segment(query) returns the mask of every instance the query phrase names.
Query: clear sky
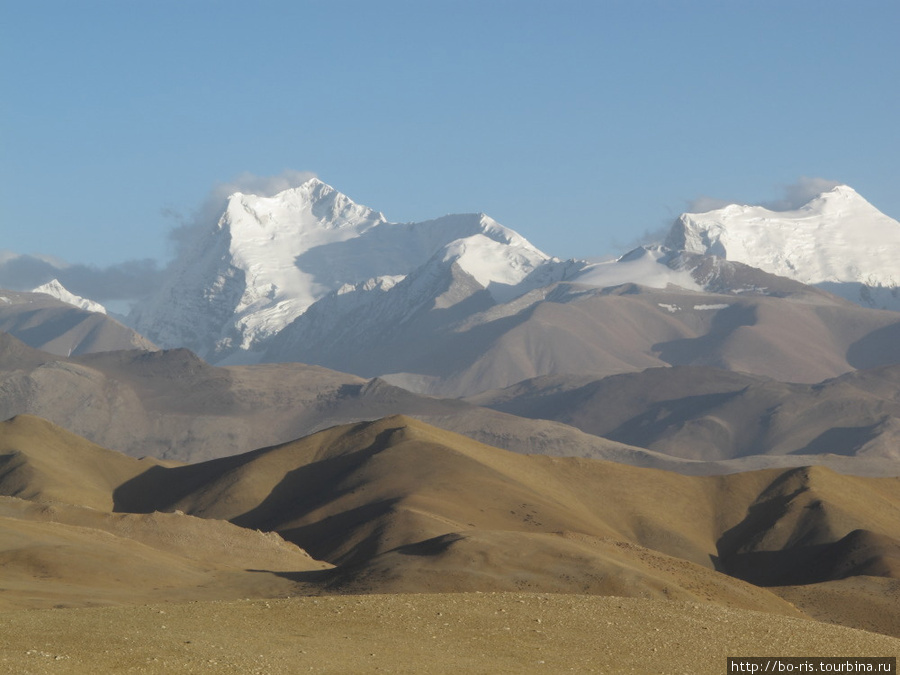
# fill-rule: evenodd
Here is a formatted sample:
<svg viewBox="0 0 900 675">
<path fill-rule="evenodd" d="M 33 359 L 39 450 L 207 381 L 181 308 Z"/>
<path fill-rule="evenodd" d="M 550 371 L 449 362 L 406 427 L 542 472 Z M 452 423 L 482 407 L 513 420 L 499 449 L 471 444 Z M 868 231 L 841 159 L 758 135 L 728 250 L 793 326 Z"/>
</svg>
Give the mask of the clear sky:
<svg viewBox="0 0 900 675">
<path fill-rule="evenodd" d="M 422 220 L 450 213 L 483 212 L 518 231 L 547 253 L 565 258 L 620 253 L 645 232 L 660 229 L 701 196 L 752 203 L 778 199 L 786 187 L 805 177 L 848 183 L 883 212 L 900 219 L 900 4 L 897 0 L 611 1 L 462 0 L 356 1 L 244 0 L 0 0 L 0 250 L 43 255 L 100 267 L 147 257 L 164 263 L 171 250 L 168 234 L 220 184 L 296 171 L 312 172 L 345 194 L 396 221 Z"/>
</svg>

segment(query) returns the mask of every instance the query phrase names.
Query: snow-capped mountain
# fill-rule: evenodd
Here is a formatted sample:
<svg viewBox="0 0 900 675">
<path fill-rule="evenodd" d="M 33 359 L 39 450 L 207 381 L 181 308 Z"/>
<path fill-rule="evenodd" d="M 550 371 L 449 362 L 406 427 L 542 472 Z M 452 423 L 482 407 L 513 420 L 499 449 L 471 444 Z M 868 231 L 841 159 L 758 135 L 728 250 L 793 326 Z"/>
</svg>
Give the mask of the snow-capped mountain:
<svg viewBox="0 0 900 675">
<path fill-rule="evenodd" d="M 805 284 L 811 283 L 866 304 L 900 309 L 896 255 L 900 248 L 900 225 L 878 211 L 845 185 L 820 195 L 796 211 L 776 212 L 760 207 L 734 205 L 707 213 L 681 215 L 663 244 L 638 248 L 611 262 L 561 261 L 540 251 L 519 235 L 483 214 L 452 215 L 417 223 L 391 223 L 380 212 L 358 204 L 316 178 L 270 197 L 236 193 L 230 196 L 217 222 L 195 232 L 195 238 L 170 268 L 163 290 L 134 309 L 129 323 L 159 345 L 189 348 L 213 363 L 299 360 L 362 373 L 389 372 L 390 350 L 399 344 L 389 336 L 422 330 L 431 337 L 476 313 L 514 316 L 517 298 L 548 288 L 564 281 L 600 289 L 629 284 L 658 289 L 677 286 L 687 291 L 801 297 L 808 302 L 822 301 Z M 351 357 L 365 344 L 384 344 L 377 366 Z M 416 335 L 411 335 L 407 352 L 416 350 Z"/>
<path fill-rule="evenodd" d="M 31 293 L 42 293 L 50 296 L 67 304 L 92 312 L 106 314 L 108 310 L 102 305 L 93 301 L 76 295 L 67 290 L 56 278 L 49 282 L 41 285 L 33 289 Z"/>
<path fill-rule="evenodd" d="M 461 395 L 512 384 L 525 378 L 557 373 L 607 374 L 664 365 L 705 364 L 809 382 L 853 369 L 896 362 L 898 314 L 857 307 L 824 291 L 844 291 L 855 283 L 856 302 L 900 307 L 896 267 L 892 255 L 900 251 L 900 227 L 846 186 L 824 193 L 796 211 L 776 212 L 759 207 L 733 206 L 703 214 L 685 214 L 675 223 L 665 243 L 637 248 L 611 262 L 554 259 L 484 214 L 451 215 L 419 223 L 394 223 L 315 178 L 271 197 L 232 193 L 217 220 L 197 228 L 167 272 L 162 289 L 133 309 L 129 323 L 162 347 L 186 347 L 215 364 L 299 361 L 386 380 L 425 393 Z M 64 290 L 58 285 L 48 289 L 61 296 Z"/>
<path fill-rule="evenodd" d="M 214 363 L 228 358 L 232 362 L 255 361 L 267 342 L 319 300 L 346 287 L 381 288 L 387 283 L 393 284 L 431 260 L 453 261 L 499 301 L 521 292 L 518 285 L 540 266 L 557 263 L 522 237 L 482 214 L 455 215 L 418 223 L 391 223 L 380 213 L 356 203 L 318 179 L 313 179 L 269 198 L 239 193 L 231 195 L 217 224 L 196 232 L 195 238 L 174 263 L 160 292 L 134 309 L 129 323 L 163 346 L 186 346 Z"/>
<path fill-rule="evenodd" d="M 683 214 L 672 228 L 664 245 L 672 250 L 715 256 L 744 263 L 771 273 L 823 288 L 862 305 L 900 310 L 900 223 L 881 213 L 850 187 L 841 185 L 819 195 L 798 209 L 790 211 L 773 211 L 760 206 L 732 205 L 708 212 Z"/>
</svg>

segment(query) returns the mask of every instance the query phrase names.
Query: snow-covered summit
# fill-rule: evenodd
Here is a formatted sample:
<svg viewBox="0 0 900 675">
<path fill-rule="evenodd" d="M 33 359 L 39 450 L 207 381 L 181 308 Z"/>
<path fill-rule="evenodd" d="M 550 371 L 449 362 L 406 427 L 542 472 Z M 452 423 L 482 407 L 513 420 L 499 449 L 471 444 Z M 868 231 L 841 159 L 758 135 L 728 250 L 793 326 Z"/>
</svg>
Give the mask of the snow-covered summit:
<svg viewBox="0 0 900 675">
<path fill-rule="evenodd" d="M 691 253 L 709 254 L 740 262 L 808 284 L 860 284 L 870 287 L 897 288 L 900 284 L 900 224 L 879 211 L 849 186 L 840 185 L 817 196 L 796 210 L 774 211 L 763 207 L 734 204 L 704 213 L 684 213 L 671 230 L 665 243 L 667 247 Z"/>
<path fill-rule="evenodd" d="M 419 223 L 392 223 L 380 213 L 357 203 L 316 178 L 270 197 L 235 192 L 228 199 L 220 219 L 214 225 L 197 229 L 193 242 L 185 248 L 170 270 L 163 288 L 154 297 L 136 307 L 130 319 L 132 325 L 163 346 L 186 346 L 215 362 L 237 351 L 258 353 L 262 345 L 319 300 L 349 284 L 355 287 L 373 279 L 406 276 L 436 256 L 452 260 L 493 294 L 504 299 L 515 292 L 515 286 L 551 258 L 531 245 L 527 240 L 483 214 L 453 215 Z"/>
<path fill-rule="evenodd" d="M 477 233 L 454 240 L 443 248 L 442 261 L 455 261 L 457 265 L 491 293 L 495 300 L 502 302 L 524 292 L 519 286 L 524 279 L 536 269 L 553 259 L 530 244 L 525 238 L 483 214 L 478 214 L 480 229 Z"/>
<path fill-rule="evenodd" d="M 797 209 L 778 211 L 759 206 L 733 204 L 703 213 L 685 213 L 679 217 L 663 243 L 634 249 L 614 261 L 586 264 L 572 280 L 582 284 L 603 287 L 634 283 L 647 287 L 664 288 L 670 284 L 690 290 L 712 290 L 738 293 L 753 292 L 781 294 L 800 291 L 786 284 L 787 280 L 821 288 L 864 306 L 900 310 L 900 223 L 884 215 L 848 186 L 841 185 L 818 195 Z M 775 277 L 754 277 L 751 268 Z M 763 286 L 754 286 L 753 278 Z"/>
<path fill-rule="evenodd" d="M 54 279 L 35 288 L 30 292 L 46 294 L 68 304 L 87 311 L 106 314 L 108 310 L 102 305 L 93 301 L 76 295 L 67 290 L 57 279 Z"/>
</svg>

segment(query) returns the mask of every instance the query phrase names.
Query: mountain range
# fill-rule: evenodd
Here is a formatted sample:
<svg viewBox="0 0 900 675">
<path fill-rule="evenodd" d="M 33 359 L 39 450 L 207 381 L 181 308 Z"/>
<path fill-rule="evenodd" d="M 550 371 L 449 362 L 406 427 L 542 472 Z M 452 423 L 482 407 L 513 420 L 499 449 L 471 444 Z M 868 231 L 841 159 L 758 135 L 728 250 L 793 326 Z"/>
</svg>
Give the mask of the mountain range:
<svg viewBox="0 0 900 675">
<path fill-rule="evenodd" d="M 166 351 L 53 281 L 32 293 L 3 292 L 0 325 L 9 335 L 0 342 L 0 413 L 39 415 L 95 442 L 137 456 L 200 461 L 287 441 L 338 424 L 403 413 L 512 451 L 600 458 L 691 473 L 717 473 L 755 468 L 823 463 L 850 473 L 891 474 L 900 417 L 891 384 L 900 360 L 900 313 L 850 302 L 813 284 L 860 283 L 867 242 L 875 242 L 866 278 L 874 295 L 896 292 L 889 251 L 900 227 L 846 186 L 838 186 L 789 213 L 739 206 L 679 217 L 663 244 L 640 247 L 614 261 L 596 263 L 552 258 L 483 214 L 452 216 L 420 223 L 395 224 L 316 179 L 270 197 L 234 193 L 216 224 L 200 229 L 169 270 L 164 287 L 126 317 Z M 32 353 L 14 337 L 42 350 Z"/>
<path fill-rule="evenodd" d="M 31 315 L 24 296 L 8 293 L 0 314 L 4 329 L 33 346 L 63 354 L 133 347 L 189 348 L 209 363 L 223 365 L 298 362 L 385 380 L 418 393 L 465 397 L 540 376 L 587 372 L 597 377 L 669 365 L 706 365 L 810 384 L 857 369 L 900 362 L 900 318 L 897 313 L 898 273 L 892 253 L 900 249 L 900 224 L 880 213 L 851 188 L 840 185 L 791 212 L 736 205 L 705 213 L 681 215 L 662 243 L 637 248 L 611 262 L 561 261 L 540 251 L 522 237 L 483 214 L 455 215 L 418 223 L 393 223 L 314 178 L 271 197 L 234 193 L 215 223 L 193 229 L 193 238 L 167 270 L 163 285 L 121 320 L 137 332 L 132 336 L 118 324 L 103 341 L 57 337 L 63 325 Z M 54 282 L 36 290 L 87 310 L 100 308 Z"/>
<path fill-rule="evenodd" d="M 798 341 L 821 335 L 841 351 L 897 320 L 894 314 L 866 318 L 810 285 L 847 296 L 868 307 L 895 308 L 899 281 L 892 252 L 900 248 L 900 224 L 877 211 L 852 189 L 841 185 L 789 213 L 734 206 L 702 214 L 684 214 L 662 244 L 636 249 L 610 263 L 555 259 L 483 214 L 449 216 L 419 223 L 392 223 L 372 209 L 357 204 L 317 178 L 271 197 L 232 194 L 216 225 L 200 229 L 167 273 L 165 285 L 152 297 L 137 305 L 126 322 L 162 348 L 187 347 L 212 364 L 300 361 L 367 377 L 381 376 L 418 391 L 457 395 L 508 385 L 530 376 L 581 371 L 589 360 L 596 375 L 697 360 L 671 341 L 705 339 L 713 324 L 748 326 L 754 331 L 762 316 L 789 305 L 810 329 Z M 812 382 L 857 367 L 830 354 L 814 369 L 734 364 L 750 371 Z M 598 324 L 639 325 L 644 344 L 636 354 L 629 334 L 586 337 Z M 626 310 L 622 301 L 610 315 L 612 301 L 596 300 L 601 295 L 650 295 Z M 551 319 L 563 334 L 550 336 L 535 314 L 573 314 Z M 507 373 L 484 374 L 486 361 Z M 769 302 L 767 298 L 791 298 L 791 303 Z M 629 342 L 628 355 L 614 345 Z M 854 331 L 842 328 L 847 323 L 862 325 Z M 525 346 L 515 333 L 526 333 Z"/>
<path fill-rule="evenodd" d="M 326 645 L 328 668 L 379 626 L 389 625 L 395 636 L 354 658 L 350 673 L 377 662 L 388 670 L 410 644 L 449 651 L 466 654 L 488 632 L 496 637 L 456 670 L 485 669 L 485 654 L 515 645 L 504 672 L 529 672 L 523 652 L 580 668 L 715 672 L 693 667 L 698 647 L 717 658 L 742 653 L 898 653 L 900 616 L 900 319 L 896 265 L 900 227 L 843 185 L 788 213 L 741 205 L 679 218 L 665 239 L 606 262 L 554 259 L 484 214 L 456 215 L 419 223 L 393 223 L 315 179 L 271 197 L 234 193 L 216 222 L 195 230 L 156 293 L 119 318 L 54 281 L 30 291 L 0 291 L 0 427 L 0 609 L 11 654 L 0 648 L 0 663 L 22 672 L 72 657 L 70 672 L 116 670 L 128 663 L 140 671 L 296 672 L 313 640 Z M 589 650 L 599 630 L 610 643 L 627 638 L 645 661 Z M 593 633 L 572 626 L 576 611 Z M 95 624 L 114 609 L 114 627 Z M 264 642 L 246 638 L 265 624 Z M 25 629 L 40 608 L 55 608 Z M 462 623 L 460 605 L 476 610 Z"/>
<path fill-rule="evenodd" d="M 451 260 L 495 296 L 503 299 L 537 268 L 545 265 L 550 259 L 517 234 L 484 215 L 451 216 L 421 223 L 388 223 L 382 214 L 360 205 L 315 178 L 269 198 L 237 193 L 230 196 L 222 216 L 213 227 L 198 229 L 193 240 L 174 263 L 159 293 L 137 306 L 128 320 L 136 329 L 160 345 L 186 347 L 212 362 L 257 360 L 267 341 L 326 295 L 347 293 L 350 289 L 387 290 L 415 270 Z"/>
<path fill-rule="evenodd" d="M 849 186 L 840 185 L 815 197 L 797 210 L 776 212 L 763 207 L 733 204 L 710 212 L 684 214 L 676 221 L 665 242 L 668 248 L 740 261 L 768 272 L 820 287 L 865 306 L 900 309 L 900 262 L 896 256 L 900 246 L 900 224 L 880 212 Z"/>
</svg>

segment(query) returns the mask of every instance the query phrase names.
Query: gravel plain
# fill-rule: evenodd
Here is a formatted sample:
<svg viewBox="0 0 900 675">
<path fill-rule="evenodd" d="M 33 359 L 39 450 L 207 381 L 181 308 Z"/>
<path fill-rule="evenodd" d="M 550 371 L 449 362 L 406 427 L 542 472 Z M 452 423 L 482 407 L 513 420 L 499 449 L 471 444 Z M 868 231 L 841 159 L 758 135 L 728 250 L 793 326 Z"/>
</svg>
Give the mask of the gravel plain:
<svg viewBox="0 0 900 675">
<path fill-rule="evenodd" d="M 596 596 L 510 593 L 468 593 L 297 597 L 284 599 L 177 603 L 140 606 L 15 611 L 0 613 L 0 672 L 25 674 L 64 673 L 244 673 L 248 674 L 329 673 L 725 673 L 727 656 L 900 656 L 900 639 L 817 622 L 704 604 Z"/>
</svg>

